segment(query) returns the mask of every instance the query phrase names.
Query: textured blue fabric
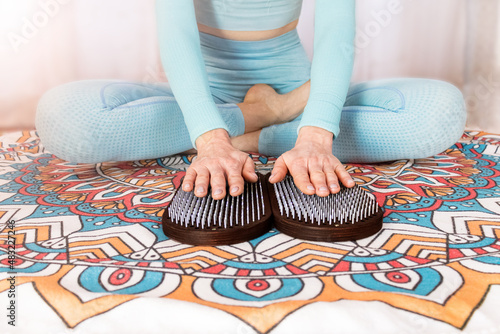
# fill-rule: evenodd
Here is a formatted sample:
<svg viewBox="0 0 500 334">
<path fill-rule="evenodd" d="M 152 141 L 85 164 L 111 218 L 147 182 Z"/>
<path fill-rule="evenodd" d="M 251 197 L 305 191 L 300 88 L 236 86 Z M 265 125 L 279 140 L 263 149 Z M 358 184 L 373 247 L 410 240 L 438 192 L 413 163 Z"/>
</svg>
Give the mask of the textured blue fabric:
<svg viewBox="0 0 500 334">
<path fill-rule="evenodd" d="M 175 154 L 193 148 L 183 116 L 168 84 L 149 84 L 132 82 L 99 80 L 90 80 L 69 83 L 52 89 L 45 94 L 39 102 L 35 121 L 38 134 L 44 145 L 50 152 L 63 159 L 77 163 L 93 163 L 109 161 L 123 161 L 155 158 Z M 230 130 L 228 135 L 235 136 L 244 133 L 244 124 L 243 115 L 236 104 L 222 104 L 217 106 L 218 113 Z"/>
<path fill-rule="evenodd" d="M 166 83 L 153 84 L 103 80 L 68 83 L 47 92 L 40 101 L 36 117 L 36 127 L 45 147 L 60 158 L 74 162 L 89 163 L 155 158 L 174 154 L 193 148 L 185 113 L 183 113 L 170 85 Z M 372 162 L 425 157 L 439 153 L 453 144 L 460 138 L 465 124 L 466 115 L 464 99 L 460 91 L 451 84 L 437 80 L 405 78 L 401 79 L 388 79 L 352 84 L 348 88 L 340 119 L 340 133 L 334 142 L 333 152 L 342 162 Z M 232 137 L 243 134 L 245 127 L 243 115 L 235 103 L 242 102 L 247 90 L 256 83 L 268 83 L 282 95 L 297 88 L 310 79 L 311 65 L 295 30 L 281 36 L 264 41 L 248 42 L 227 40 L 203 33 L 199 33 L 200 51 L 206 63 L 203 72 L 207 74 L 210 101 L 214 106 L 217 116 Z M 292 148 L 297 138 L 297 130 L 304 117 L 305 112 L 293 121 L 262 129 L 259 140 L 259 152 L 267 155 L 278 156 Z"/>
<path fill-rule="evenodd" d="M 280 28 L 299 18 L 302 5 L 302 0 L 220 0 L 194 0 L 197 22 L 212 27 L 225 30 L 244 31 L 270 30 Z"/>
<path fill-rule="evenodd" d="M 201 47 L 202 53 L 205 60 L 210 88 L 216 103 L 237 103 L 242 102 L 248 90 L 255 84 L 266 83 L 275 89 L 278 93 L 283 94 L 291 91 L 309 80 L 311 65 L 296 30 L 294 30 L 275 38 L 256 42 L 228 40 L 200 32 Z"/>
<path fill-rule="evenodd" d="M 336 139 L 339 134 L 339 126 L 341 110 L 345 100 L 352 74 L 354 61 L 355 13 L 355 0 L 316 0 L 314 32 L 315 30 L 314 45 L 314 53 L 311 72 L 311 92 L 300 123 L 297 129 L 297 134 L 303 126 L 316 126 L 332 132 Z"/>
<path fill-rule="evenodd" d="M 266 0 L 244 1 L 206 0 L 197 1 L 189 0 L 157 0 L 156 4 L 157 20 L 161 58 L 167 77 L 184 116 L 193 146 L 199 136 L 208 131 L 218 128 L 228 129 L 219 116 L 215 106 L 209 95 L 209 85 L 204 66 L 207 61 L 200 51 L 200 39 L 197 29 L 197 22 L 216 28 L 231 30 L 258 30 L 278 28 L 298 18 L 302 1 Z M 355 29 L 355 0 L 316 0 L 315 9 L 315 36 L 311 78 L 311 94 L 304 112 L 304 116 L 297 130 L 304 126 L 316 126 L 328 130 L 338 137 L 341 108 L 344 102 L 351 77 L 354 59 L 353 48 Z M 279 59 L 273 64 L 274 58 L 257 56 L 254 61 L 260 61 L 261 71 L 270 66 L 276 66 L 283 60 Z M 234 54 L 233 59 L 225 65 L 227 69 L 234 67 L 232 61 L 240 58 L 241 54 Z M 235 83 L 230 82 L 226 89 Z"/>
<path fill-rule="evenodd" d="M 168 84 L 150 84 L 116 81 L 79 81 L 57 87 L 46 93 L 39 103 L 36 120 L 36 127 L 45 147 L 60 158 L 74 162 L 89 163 L 145 159 L 171 155 L 192 148 L 188 131 L 181 112 Z M 426 79 L 401 78 L 370 81 L 351 85 L 340 122 L 341 133 L 333 144 L 333 154 L 344 162 L 377 162 L 402 159 L 427 157 L 441 152 L 455 143 L 460 137 L 465 126 L 466 114 L 464 99 L 460 91 L 451 84 L 441 81 Z M 292 148 L 297 138 L 297 129 L 301 116 L 290 122 L 263 128 L 259 140 L 259 152 L 267 155 L 278 156 Z M 232 136 L 241 135 L 244 130 L 243 116 L 238 106 L 232 103 L 223 103 L 220 96 L 214 98 L 221 102 L 217 107 Z M 284 92 L 302 84 L 292 80 L 288 87 L 280 86 Z"/>
<path fill-rule="evenodd" d="M 218 113 L 210 92 L 207 75 L 201 52 L 199 36 L 195 15 L 193 0 L 156 0 L 156 7 L 160 54 L 165 71 L 173 92 L 179 104 L 189 132 L 192 145 L 196 148 L 196 139 L 205 132 L 219 128 L 228 130 Z"/>
<path fill-rule="evenodd" d="M 466 109 L 463 96 L 460 90 L 449 83 L 437 80 L 414 78 L 395 78 L 393 79 L 384 79 L 352 84 L 348 91 L 346 102 L 342 110 L 340 125 L 340 135 L 334 140 L 332 152 L 341 162 L 362 163 L 372 163 L 402 159 L 423 158 L 440 153 L 455 143 L 462 135 L 466 120 Z M 278 156 L 294 147 L 302 114 L 294 120 L 284 124 L 274 125 L 263 129 L 259 138 L 259 152 L 271 156 Z"/>
</svg>

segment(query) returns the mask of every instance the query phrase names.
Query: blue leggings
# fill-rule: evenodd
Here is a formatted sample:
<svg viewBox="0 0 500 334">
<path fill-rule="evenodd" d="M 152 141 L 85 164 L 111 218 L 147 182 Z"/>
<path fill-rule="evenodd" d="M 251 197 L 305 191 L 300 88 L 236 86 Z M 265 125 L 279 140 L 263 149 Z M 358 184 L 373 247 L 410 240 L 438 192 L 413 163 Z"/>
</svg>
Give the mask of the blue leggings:
<svg viewBox="0 0 500 334">
<path fill-rule="evenodd" d="M 77 163 L 89 163 L 149 159 L 177 154 L 193 147 L 180 109 L 167 83 L 149 83 L 100 80 L 72 82 L 55 88 L 46 93 L 39 102 L 36 118 L 36 127 L 42 142 L 48 151 L 63 159 Z M 440 153 L 455 143 L 462 135 L 466 118 L 465 104 L 461 91 L 447 82 L 429 79 L 402 78 L 378 80 L 351 84 L 341 117 L 340 134 L 334 141 L 332 153 L 343 162 L 378 162 L 402 159 L 423 158 Z M 280 93 L 289 92 L 309 80 L 310 63 L 297 35 L 293 32 L 270 40 L 255 42 L 227 41 L 210 35 L 200 34 L 202 50 L 206 65 L 213 97 L 232 137 L 243 134 L 245 126 L 242 113 L 236 103 L 241 102 L 247 90 L 254 84 L 263 83 L 269 84 Z M 263 128 L 259 138 L 259 153 L 277 157 L 293 147 L 297 138 L 296 130 L 300 120 L 301 116 L 289 122 Z"/>
</svg>

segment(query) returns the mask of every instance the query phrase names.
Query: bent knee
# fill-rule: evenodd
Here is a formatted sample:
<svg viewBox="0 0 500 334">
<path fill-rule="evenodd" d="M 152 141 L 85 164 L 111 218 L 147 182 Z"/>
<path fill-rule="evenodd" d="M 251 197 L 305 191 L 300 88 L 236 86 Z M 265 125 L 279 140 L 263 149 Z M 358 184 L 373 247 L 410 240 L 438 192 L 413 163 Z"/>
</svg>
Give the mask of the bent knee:
<svg viewBox="0 0 500 334">
<path fill-rule="evenodd" d="M 95 94 L 86 82 L 73 82 L 56 87 L 50 90 L 43 95 L 38 104 L 35 121 L 37 132 L 43 144 L 47 151 L 65 160 L 77 163 L 89 163 L 98 162 L 94 153 L 97 145 L 95 135 L 98 130 L 98 124 L 93 124 L 91 116 L 91 111 L 100 108 Z"/>
<path fill-rule="evenodd" d="M 414 97 L 414 101 L 410 101 L 412 111 L 418 114 L 414 127 L 417 134 L 417 149 L 413 158 L 422 158 L 438 154 L 449 148 L 459 140 L 463 134 L 465 126 L 467 114 L 464 98 L 462 92 L 455 86 L 447 82 L 436 80 L 426 80 L 421 89 L 417 91 L 418 95 Z"/>
</svg>

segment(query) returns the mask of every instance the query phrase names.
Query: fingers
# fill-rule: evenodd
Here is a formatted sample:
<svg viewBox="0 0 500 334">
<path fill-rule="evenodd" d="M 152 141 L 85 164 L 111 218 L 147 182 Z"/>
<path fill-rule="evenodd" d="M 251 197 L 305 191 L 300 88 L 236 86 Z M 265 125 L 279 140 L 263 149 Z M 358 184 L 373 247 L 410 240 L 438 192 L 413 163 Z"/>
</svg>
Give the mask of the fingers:
<svg viewBox="0 0 500 334">
<path fill-rule="evenodd" d="M 311 195 L 315 194 L 315 190 L 314 185 L 310 182 L 309 175 L 307 167 L 307 160 L 303 159 L 294 159 L 294 156 L 286 152 L 278 158 L 275 162 L 273 170 L 271 176 L 268 180 L 272 183 L 282 182 L 289 170 L 296 185 L 302 192 L 306 194 Z M 286 164 L 289 159 L 294 162 L 293 163 Z"/>
<path fill-rule="evenodd" d="M 229 187 L 230 195 L 234 196 L 238 196 L 243 192 L 244 186 L 244 180 L 242 176 L 242 171 L 245 167 L 239 162 L 231 165 L 226 166 L 226 171 L 227 179 Z M 217 198 L 214 197 L 214 199 L 219 199 Z"/>
<path fill-rule="evenodd" d="M 337 175 L 336 175 L 334 167 L 331 165 L 327 165 L 325 168 L 325 173 L 327 186 L 330 192 L 330 193 L 334 194 L 339 192 L 340 188 Z"/>
<path fill-rule="evenodd" d="M 253 161 L 250 157 L 251 156 L 247 156 L 247 157 L 244 164 L 242 174 L 245 179 L 250 182 L 255 182 L 259 179 L 255 171 L 255 165 Z"/>
<path fill-rule="evenodd" d="M 307 167 L 305 163 L 300 163 L 302 164 L 297 164 L 290 168 L 290 172 L 297 187 L 305 194 L 309 195 L 313 195 L 316 193 L 315 186 L 311 182 Z M 315 176 L 318 178 L 318 175 Z"/>
<path fill-rule="evenodd" d="M 269 181 L 273 183 L 281 182 L 285 177 L 288 170 L 293 178 L 295 185 L 305 194 L 310 195 L 314 195 L 316 191 L 314 186 L 311 182 L 308 165 L 313 159 L 309 158 L 302 158 L 300 152 L 298 154 L 292 150 L 283 154 L 276 160 L 271 177 Z M 321 183 L 320 175 L 315 175 L 317 182 Z M 312 172 L 317 172 L 320 170 L 316 167 Z"/>
<path fill-rule="evenodd" d="M 355 185 L 353 180 L 340 161 L 332 155 L 330 156 L 314 156 L 306 158 L 293 158 L 288 157 L 284 160 L 291 161 L 289 169 L 296 185 L 304 194 L 311 195 L 316 194 L 322 197 L 340 192 L 340 182 L 349 188 Z"/>
<path fill-rule="evenodd" d="M 224 198 L 226 195 L 226 181 L 224 173 L 222 169 L 218 169 L 214 170 L 211 170 L 210 179 L 210 183 L 212 190 L 212 197 L 216 200 Z"/>
<path fill-rule="evenodd" d="M 184 191 L 188 192 L 193 190 L 193 183 L 194 185 L 194 194 L 198 197 L 205 197 L 208 193 L 209 183 L 212 188 L 212 197 L 215 199 L 221 199 L 225 197 L 226 181 L 223 170 L 220 168 L 216 168 L 212 167 L 210 172 L 206 166 L 197 166 L 191 165 L 186 172 L 183 182 L 182 187 Z M 235 178 L 232 173 L 233 182 L 238 182 Z"/>
<path fill-rule="evenodd" d="M 311 158 L 307 162 L 305 161 L 301 164 L 297 164 L 291 171 L 295 183 L 300 190 L 306 194 L 311 195 L 316 194 L 322 197 L 327 196 L 331 193 L 338 192 L 339 188 L 337 178 L 331 163 L 326 163 L 315 158 Z"/>
<path fill-rule="evenodd" d="M 197 174 L 195 170 L 191 165 L 187 170 L 182 184 L 182 189 L 187 192 L 190 192 L 193 188 L 194 183 Z"/>
<path fill-rule="evenodd" d="M 206 195 L 208 190 L 209 181 L 210 177 L 209 176 L 210 174 L 207 168 L 201 168 L 196 171 L 196 178 L 195 182 L 194 191 L 195 196 L 202 197 Z"/>
<path fill-rule="evenodd" d="M 220 168 L 216 168 L 212 167 L 210 172 L 208 168 L 201 168 L 199 167 L 196 173 L 196 177 L 194 190 L 194 195 L 198 197 L 202 197 L 207 196 L 208 192 L 209 184 L 211 187 L 211 194 L 214 199 L 221 199 L 225 197 L 226 193 L 226 179 L 223 170 Z"/>
<path fill-rule="evenodd" d="M 305 194 L 323 196 L 340 192 L 340 182 L 347 187 L 353 187 L 355 183 L 340 161 L 333 156 L 310 156 L 304 159 L 298 155 L 285 153 L 276 160 L 269 183 L 277 183 L 284 179 L 289 170 L 297 187 Z M 217 200 L 226 197 L 226 179 L 229 186 L 229 195 L 238 196 L 244 191 L 244 181 L 256 182 L 258 178 L 255 172 L 255 166 L 252 159 L 246 154 L 242 152 L 237 158 L 220 159 L 216 162 L 193 164 L 188 169 L 184 178 L 182 186 L 184 191 L 195 191 L 195 195 L 199 197 L 206 197 L 210 184 L 212 197 Z"/>
<path fill-rule="evenodd" d="M 310 169 L 310 179 L 315 189 L 316 194 L 323 197 L 329 195 L 330 191 L 328 187 L 326 182 L 327 180 L 325 172 L 324 172 L 322 167 L 318 164 L 314 164 Z"/>
<path fill-rule="evenodd" d="M 269 179 L 269 182 L 274 183 L 281 182 L 285 177 L 288 171 L 287 165 L 286 164 L 282 154 L 275 162 L 271 175 Z"/>
<path fill-rule="evenodd" d="M 354 186 L 355 184 L 355 182 L 354 181 L 341 163 L 338 164 L 335 169 L 337 175 L 340 180 L 346 187 L 350 188 Z"/>
<path fill-rule="evenodd" d="M 226 183 L 229 187 L 229 194 L 233 196 L 241 195 L 244 189 L 244 183 L 246 178 L 249 182 L 256 182 L 258 179 L 253 161 L 246 153 L 241 152 L 241 155 L 219 159 L 201 160 L 196 161 L 189 167 L 183 180 L 182 189 L 185 191 L 192 191 L 194 188 L 194 196 L 201 197 L 207 196 L 209 188 L 211 187 L 211 196 L 216 200 L 222 199 L 227 195 Z"/>
<path fill-rule="evenodd" d="M 311 162 L 310 173 L 311 181 L 314 185 L 318 196 L 327 196 L 331 193 L 334 194 L 340 191 L 339 179 L 347 188 L 353 187 L 355 183 L 340 161 L 333 157 L 333 158 L 324 160 L 323 163 Z"/>
<path fill-rule="evenodd" d="M 184 191 L 189 192 L 193 190 L 196 196 L 201 197 L 206 196 L 208 188 L 210 178 L 208 169 L 204 168 L 198 169 L 198 171 L 192 166 L 190 166 L 187 171 L 183 181 L 182 188 Z"/>
</svg>

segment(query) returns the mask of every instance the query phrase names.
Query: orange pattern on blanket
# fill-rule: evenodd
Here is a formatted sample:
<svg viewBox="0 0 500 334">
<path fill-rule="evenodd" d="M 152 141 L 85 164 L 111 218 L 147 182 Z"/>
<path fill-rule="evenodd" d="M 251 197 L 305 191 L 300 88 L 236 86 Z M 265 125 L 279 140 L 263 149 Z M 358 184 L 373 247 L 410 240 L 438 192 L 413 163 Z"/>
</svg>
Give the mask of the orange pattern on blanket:
<svg viewBox="0 0 500 334">
<path fill-rule="evenodd" d="M 203 247 L 181 244 L 165 237 L 161 230 L 161 213 L 172 198 L 193 156 L 179 155 L 155 160 L 89 165 L 70 164 L 46 152 L 33 131 L 5 136 L 0 141 L 0 276 L 0 292 L 10 288 L 6 276 L 13 266 L 18 273 L 17 284 L 33 284 L 40 295 L 71 329 L 85 320 L 113 309 L 136 298 L 149 297 L 176 299 L 213 307 L 234 315 L 260 333 L 268 333 L 291 313 L 305 305 L 321 301 L 334 303 L 341 300 L 368 301 L 379 301 L 397 308 L 463 328 L 487 294 L 491 285 L 500 284 L 500 166 L 500 156 L 495 153 L 500 141 L 500 135 L 469 132 L 455 146 L 436 156 L 417 160 L 403 160 L 385 164 L 347 166 L 357 183 L 374 194 L 384 210 L 384 227 L 378 234 L 357 242 L 325 243 L 297 240 L 273 230 L 260 238 L 241 244 L 216 247 Z M 271 169 L 275 159 L 252 153 L 258 169 L 264 173 Z M 15 239 L 15 260 L 11 256 Z"/>
</svg>

